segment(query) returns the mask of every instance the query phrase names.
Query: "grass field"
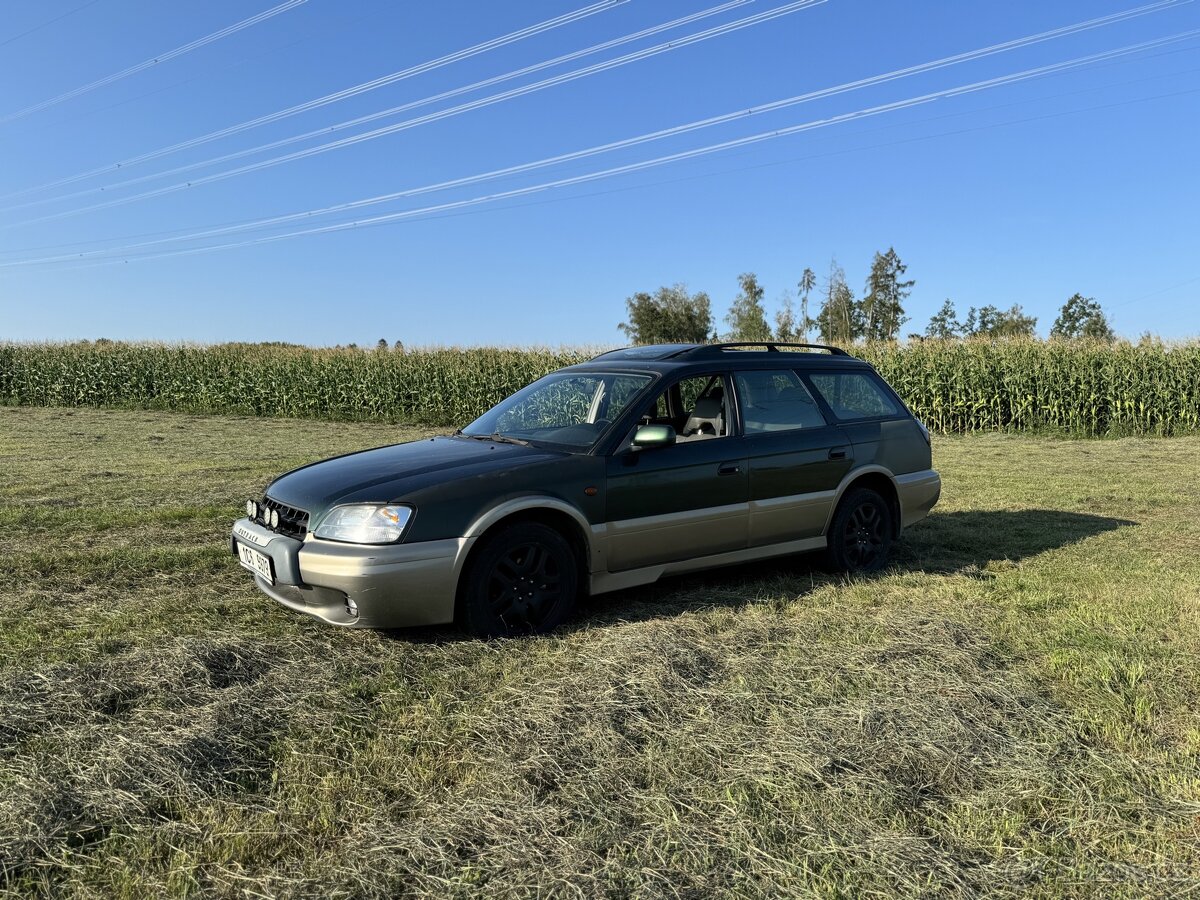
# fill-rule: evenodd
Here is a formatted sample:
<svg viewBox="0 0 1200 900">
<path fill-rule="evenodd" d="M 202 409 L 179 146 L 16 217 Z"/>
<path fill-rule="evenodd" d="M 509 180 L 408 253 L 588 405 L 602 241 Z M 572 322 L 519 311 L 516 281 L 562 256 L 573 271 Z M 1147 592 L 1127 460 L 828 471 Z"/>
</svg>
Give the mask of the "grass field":
<svg viewBox="0 0 1200 900">
<path fill-rule="evenodd" d="M 226 550 L 228 523 L 272 475 L 309 459 L 422 434 L 391 426 L 80 409 L 0 408 L 0 893 L 90 896 L 331 896 L 500 895 L 577 896 L 1200 896 L 1200 437 L 1072 441 L 985 434 L 935 440 L 946 491 L 933 517 L 905 534 L 892 569 L 878 578 L 848 582 L 819 575 L 805 558 L 690 577 L 592 600 L 571 627 L 549 637 L 482 643 L 439 631 L 360 633 L 323 626 L 262 598 Z"/>
</svg>

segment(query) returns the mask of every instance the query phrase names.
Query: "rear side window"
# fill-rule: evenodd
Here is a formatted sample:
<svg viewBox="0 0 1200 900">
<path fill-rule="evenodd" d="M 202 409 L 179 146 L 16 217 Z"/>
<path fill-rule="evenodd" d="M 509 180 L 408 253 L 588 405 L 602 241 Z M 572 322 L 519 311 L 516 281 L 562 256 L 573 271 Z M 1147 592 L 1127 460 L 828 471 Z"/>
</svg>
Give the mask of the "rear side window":
<svg viewBox="0 0 1200 900">
<path fill-rule="evenodd" d="M 813 385 L 839 419 L 848 420 L 893 416 L 898 415 L 900 411 L 894 401 L 890 398 L 866 375 L 856 372 L 818 373 L 808 375 Z"/>
<path fill-rule="evenodd" d="M 735 377 L 742 413 L 745 434 L 823 427 L 826 423 L 812 396 L 795 372 L 788 370 L 753 370 L 737 373 Z"/>
</svg>

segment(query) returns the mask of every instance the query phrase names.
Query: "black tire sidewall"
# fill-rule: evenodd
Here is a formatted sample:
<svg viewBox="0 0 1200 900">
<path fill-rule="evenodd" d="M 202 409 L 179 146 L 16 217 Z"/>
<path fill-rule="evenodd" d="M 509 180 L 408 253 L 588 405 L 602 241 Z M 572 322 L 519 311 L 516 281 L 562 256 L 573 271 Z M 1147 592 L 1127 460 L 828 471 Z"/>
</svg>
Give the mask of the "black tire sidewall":
<svg viewBox="0 0 1200 900">
<path fill-rule="evenodd" d="M 887 565 L 889 559 L 894 527 L 892 511 L 887 502 L 879 493 L 868 488 L 856 488 L 843 498 L 834 514 L 827 537 L 828 545 L 825 557 L 830 571 L 854 574 L 880 571 Z M 871 504 L 877 507 L 883 520 L 883 543 L 878 559 L 867 567 L 854 567 L 846 557 L 842 541 L 847 522 L 854 509 L 865 504 Z"/>
<path fill-rule="evenodd" d="M 464 571 L 460 593 L 459 624 L 467 632 L 479 637 L 498 637 L 534 633 L 532 628 L 511 628 L 491 612 L 485 592 L 487 576 L 498 561 L 517 545 L 538 543 L 553 554 L 561 573 L 561 595 L 556 605 L 547 615 L 538 632 L 550 632 L 568 620 L 575 608 L 579 574 L 577 561 L 568 541 L 555 529 L 537 522 L 520 522 L 485 538 Z"/>
</svg>

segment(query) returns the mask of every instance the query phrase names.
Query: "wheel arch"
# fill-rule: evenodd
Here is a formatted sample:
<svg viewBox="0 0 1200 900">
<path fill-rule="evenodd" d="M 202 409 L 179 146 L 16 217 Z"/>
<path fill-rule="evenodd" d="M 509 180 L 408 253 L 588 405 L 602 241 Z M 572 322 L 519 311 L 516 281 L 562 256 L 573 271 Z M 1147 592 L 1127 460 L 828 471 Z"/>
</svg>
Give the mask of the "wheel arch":
<svg viewBox="0 0 1200 900">
<path fill-rule="evenodd" d="M 880 466 L 868 466 L 853 470 L 845 476 L 838 487 L 822 533 L 828 536 L 830 525 L 843 498 L 852 490 L 859 488 L 869 488 L 882 496 L 888 505 L 892 520 L 892 538 L 899 537 L 902 525 L 902 512 L 899 499 L 899 494 L 892 472 Z"/>
<path fill-rule="evenodd" d="M 579 582 L 581 590 L 586 590 L 591 570 L 591 550 L 588 536 L 591 527 L 580 510 L 561 500 L 547 496 L 530 496 L 504 502 L 477 517 L 468 528 L 464 537 L 468 538 L 464 553 L 456 563 L 455 586 L 456 619 L 461 601 L 465 577 L 473 558 L 489 537 L 517 523 L 532 522 L 546 525 L 558 532 L 566 539 L 571 548 L 579 570 Z"/>
</svg>

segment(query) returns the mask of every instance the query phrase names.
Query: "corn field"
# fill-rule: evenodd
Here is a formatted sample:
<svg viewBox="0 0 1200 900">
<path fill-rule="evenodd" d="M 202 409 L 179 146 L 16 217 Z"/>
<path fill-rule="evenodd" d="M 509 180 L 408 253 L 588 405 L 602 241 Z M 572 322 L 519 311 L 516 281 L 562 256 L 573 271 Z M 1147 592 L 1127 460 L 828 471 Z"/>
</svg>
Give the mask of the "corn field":
<svg viewBox="0 0 1200 900">
<path fill-rule="evenodd" d="M 935 341 L 901 347 L 882 345 L 854 351 L 872 364 L 929 427 L 944 433 L 988 430 L 1057 431 L 1080 435 L 1173 435 L 1200 429 L 1200 344 L 1177 346 L 1024 341 L 996 342 L 947 342 Z"/>
<path fill-rule="evenodd" d="M 0 403 L 11 405 L 129 407 L 225 414 L 463 425 L 499 400 L 544 373 L 594 356 L 587 350 L 511 349 L 329 350 L 285 346 L 236 344 L 208 346 L 84 342 L 68 344 L 0 344 Z M 852 353 L 871 362 L 924 422 L 941 433 L 990 430 L 1055 431 L 1083 435 L 1167 435 L 1200 430 L 1200 346 L 1114 345 L 1022 341 L 1016 342 L 933 342 L 852 348 Z"/>
</svg>

